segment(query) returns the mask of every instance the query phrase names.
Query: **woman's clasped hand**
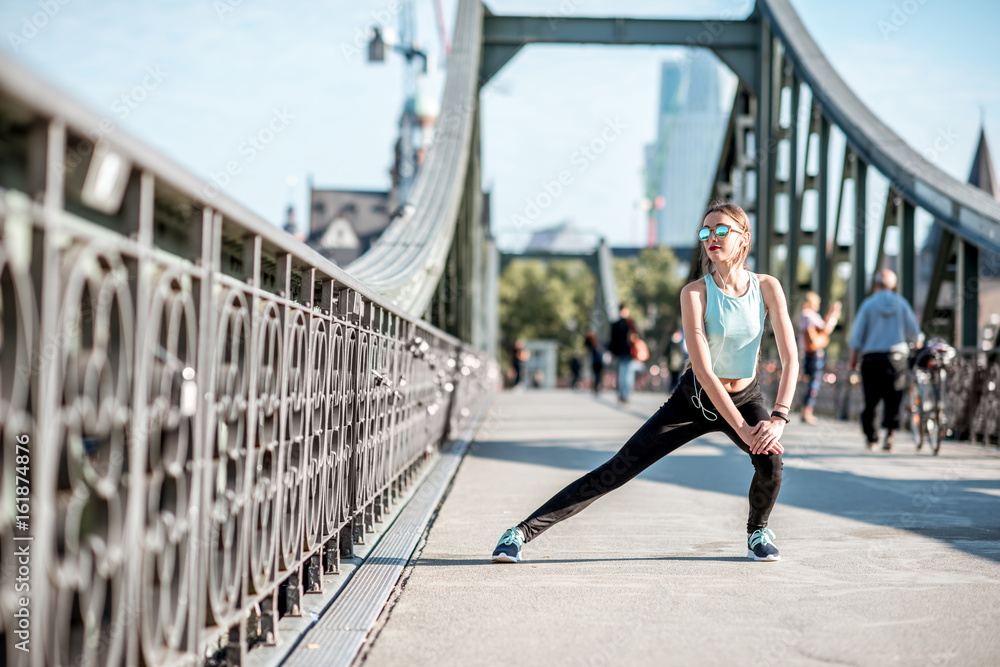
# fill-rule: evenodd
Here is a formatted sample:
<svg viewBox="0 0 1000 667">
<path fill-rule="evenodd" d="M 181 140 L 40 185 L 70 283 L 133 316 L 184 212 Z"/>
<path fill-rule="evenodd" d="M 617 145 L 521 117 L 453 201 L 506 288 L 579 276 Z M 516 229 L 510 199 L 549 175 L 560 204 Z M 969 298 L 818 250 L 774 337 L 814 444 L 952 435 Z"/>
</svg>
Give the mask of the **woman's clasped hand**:
<svg viewBox="0 0 1000 667">
<path fill-rule="evenodd" d="M 784 449 L 780 442 L 780 438 L 783 432 L 785 421 L 780 419 L 771 419 L 762 421 L 750 428 L 751 440 L 745 440 L 749 446 L 752 454 L 783 453 Z"/>
</svg>

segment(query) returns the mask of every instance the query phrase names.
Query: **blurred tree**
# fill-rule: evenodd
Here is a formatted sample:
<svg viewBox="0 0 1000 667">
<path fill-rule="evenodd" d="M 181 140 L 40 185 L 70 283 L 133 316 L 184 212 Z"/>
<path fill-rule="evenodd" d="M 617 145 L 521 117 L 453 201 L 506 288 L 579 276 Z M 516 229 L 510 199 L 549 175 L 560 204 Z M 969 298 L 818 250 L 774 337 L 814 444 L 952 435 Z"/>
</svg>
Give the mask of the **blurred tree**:
<svg viewBox="0 0 1000 667">
<path fill-rule="evenodd" d="M 536 260 L 513 260 L 501 275 L 499 290 L 501 342 L 503 352 L 499 359 L 504 370 L 510 367 L 509 351 L 518 339 L 547 339 L 559 342 L 558 374 L 565 377 L 569 371 L 569 361 L 574 354 L 583 355 L 583 338 L 587 333 L 594 301 L 595 278 L 583 261 L 553 261 L 546 263 Z"/>
<path fill-rule="evenodd" d="M 509 352 L 517 339 L 550 339 L 559 342 L 559 376 L 568 376 L 569 361 L 574 354 L 583 356 L 585 352 L 582 343 L 588 329 L 594 302 L 595 278 L 582 261 L 554 261 L 546 263 L 536 260 L 514 260 L 505 268 L 500 281 L 500 320 L 502 353 L 499 360 L 506 371 L 510 366 Z M 680 263 L 669 248 L 644 248 L 636 258 L 615 258 L 614 266 L 619 298 L 630 305 L 631 314 L 655 361 L 663 356 L 669 336 L 680 326 L 679 293 L 686 279 L 678 275 Z"/>
<path fill-rule="evenodd" d="M 666 247 L 644 248 L 636 258 L 615 258 L 614 265 L 619 299 L 629 305 L 631 317 L 650 350 L 652 363 L 664 356 L 667 342 L 674 331 L 680 327 L 680 314 L 679 293 L 685 283 L 687 272 L 679 276 L 680 264 L 671 249 Z"/>
</svg>

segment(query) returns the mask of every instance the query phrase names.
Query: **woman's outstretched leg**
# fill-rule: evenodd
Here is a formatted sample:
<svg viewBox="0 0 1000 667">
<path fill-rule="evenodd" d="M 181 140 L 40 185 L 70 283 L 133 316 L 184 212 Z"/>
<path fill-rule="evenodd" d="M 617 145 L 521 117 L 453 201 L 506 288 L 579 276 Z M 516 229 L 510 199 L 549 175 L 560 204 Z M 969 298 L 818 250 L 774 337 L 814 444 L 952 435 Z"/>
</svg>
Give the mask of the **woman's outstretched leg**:
<svg viewBox="0 0 1000 667">
<path fill-rule="evenodd" d="M 577 514 L 603 495 L 620 487 L 661 458 L 695 438 L 717 428 L 690 404 L 690 380 L 688 375 L 687 391 L 684 380 L 671 397 L 625 444 L 610 460 L 566 486 L 519 524 L 506 532 L 498 544 L 493 556 L 494 562 L 518 562 L 520 558 L 520 547 L 557 523 Z"/>
</svg>

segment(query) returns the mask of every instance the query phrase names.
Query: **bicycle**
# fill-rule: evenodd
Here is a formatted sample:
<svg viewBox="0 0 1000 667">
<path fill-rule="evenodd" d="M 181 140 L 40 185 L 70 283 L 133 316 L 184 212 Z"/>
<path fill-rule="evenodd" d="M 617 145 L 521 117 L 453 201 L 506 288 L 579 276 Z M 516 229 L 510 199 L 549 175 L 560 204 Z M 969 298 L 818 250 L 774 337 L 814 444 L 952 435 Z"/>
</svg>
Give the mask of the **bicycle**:
<svg viewBox="0 0 1000 667">
<path fill-rule="evenodd" d="M 918 452 L 926 442 L 930 445 L 933 455 L 939 455 L 942 440 L 948 433 L 948 416 L 945 403 L 947 394 L 947 366 L 956 355 L 954 348 L 939 340 L 932 340 L 925 346 L 916 350 L 910 358 L 913 379 L 909 385 L 908 422 Z"/>
</svg>

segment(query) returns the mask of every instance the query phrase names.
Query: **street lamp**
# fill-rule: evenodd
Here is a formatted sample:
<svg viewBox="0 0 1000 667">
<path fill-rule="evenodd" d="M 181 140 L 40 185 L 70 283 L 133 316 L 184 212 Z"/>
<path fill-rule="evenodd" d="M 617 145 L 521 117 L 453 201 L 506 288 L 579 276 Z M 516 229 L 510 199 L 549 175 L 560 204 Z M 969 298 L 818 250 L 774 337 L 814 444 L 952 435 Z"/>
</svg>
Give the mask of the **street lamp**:
<svg viewBox="0 0 1000 667">
<path fill-rule="evenodd" d="M 372 37 L 369 42 L 368 57 L 368 62 L 385 62 L 385 43 L 380 26 L 374 26 Z"/>
<path fill-rule="evenodd" d="M 391 50 L 406 57 L 407 63 L 411 63 L 414 58 L 421 58 L 420 72 L 424 74 L 428 73 L 428 53 L 418 48 L 410 41 L 404 44 L 397 43 L 390 37 L 389 39 L 384 35 L 380 26 L 376 25 L 372 29 L 372 36 L 369 42 L 368 61 L 374 63 L 380 63 L 385 62 L 385 50 L 387 46 Z"/>
</svg>

